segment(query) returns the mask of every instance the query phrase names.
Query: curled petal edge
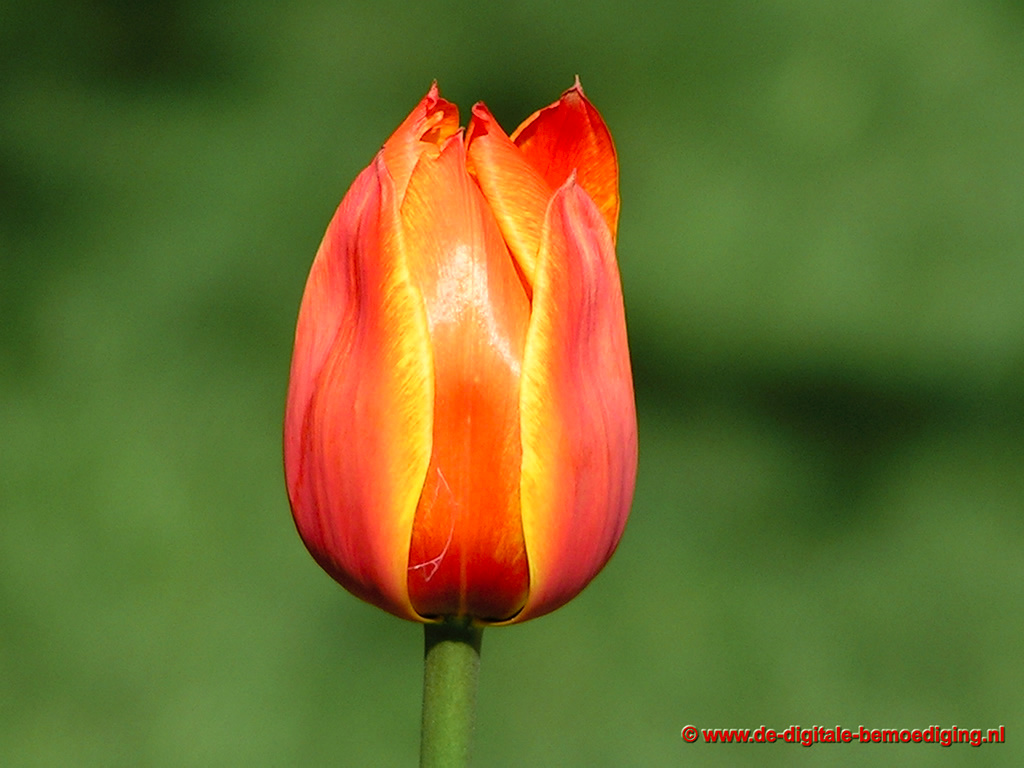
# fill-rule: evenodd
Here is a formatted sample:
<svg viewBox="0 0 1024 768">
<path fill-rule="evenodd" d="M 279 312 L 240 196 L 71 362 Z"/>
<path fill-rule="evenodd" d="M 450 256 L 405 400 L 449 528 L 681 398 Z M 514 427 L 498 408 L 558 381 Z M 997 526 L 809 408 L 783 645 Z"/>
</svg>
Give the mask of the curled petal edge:
<svg viewBox="0 0 1024 768">
<path fill-rule="evenodd" d="M 460 131 L 457 106 L 441 97 L 435 81 L 428 92 L 384 144 L 381 155 L 392 179 L 396 198 L 399 204 L 404 198 L 407 186 L 416 166 L 425 153 L 436 157 L 447 140 Z"/>
<path fill-rule="evenodd" d="M 475 177 L 498 223 L 504 238 L 517 264 L 531 287 L 535 279 L 537 253 L 539 248 L 546 208 L 556 187 L 551 186 L 515 145 L 482 103 L 478 103 L 473 109 L 471 122 L 467 130 L 467 155 L 470 173 Z"/>
</svg>

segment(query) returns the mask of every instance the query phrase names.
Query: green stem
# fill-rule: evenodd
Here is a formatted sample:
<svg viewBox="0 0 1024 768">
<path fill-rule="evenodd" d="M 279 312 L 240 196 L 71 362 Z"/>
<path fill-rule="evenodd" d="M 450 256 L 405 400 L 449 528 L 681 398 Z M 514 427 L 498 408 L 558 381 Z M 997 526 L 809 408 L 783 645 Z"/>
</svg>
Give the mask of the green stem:
<svg viewBox="0 0 1024 768">
<path fill-rule="evenodd" d="M 425 625 L 425 657 L 420 768 L 461 768 L 469 764 L 470 743 L 474 724 L 482 628 L 473 626 L 468 620 L 450 620 L 442 623 Z"/>
</svg>

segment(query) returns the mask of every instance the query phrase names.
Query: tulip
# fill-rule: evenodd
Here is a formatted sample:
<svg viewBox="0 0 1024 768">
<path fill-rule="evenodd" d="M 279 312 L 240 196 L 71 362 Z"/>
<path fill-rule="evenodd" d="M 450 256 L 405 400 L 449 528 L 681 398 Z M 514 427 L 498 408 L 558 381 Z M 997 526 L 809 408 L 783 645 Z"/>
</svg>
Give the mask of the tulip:
<svg viewBox="0 0 1024 768">
<path fill-rule="evenodd" d="M 637 456 L 635 409 L 620 281 L 614 250 L 619 206 L 617 161 L 609 132 L 577 81 L 557 102 L 533 114 L 509 137 L 482 104 L 475 105 L 467 130 L 460 129 L 457 109 L 433 86 L 355 181 L 331 220 L 311 268 L 297 322 L 284 428 L 284 455 L 288 493 L 298 533 L 317 562 L 349 592 L 402 618 L 424 622 L 458 618 L 479 625 L 518 622 L 550 612 L 576 596 L 610 559 L 624 529 L 634 489 Z"/>
</svg>

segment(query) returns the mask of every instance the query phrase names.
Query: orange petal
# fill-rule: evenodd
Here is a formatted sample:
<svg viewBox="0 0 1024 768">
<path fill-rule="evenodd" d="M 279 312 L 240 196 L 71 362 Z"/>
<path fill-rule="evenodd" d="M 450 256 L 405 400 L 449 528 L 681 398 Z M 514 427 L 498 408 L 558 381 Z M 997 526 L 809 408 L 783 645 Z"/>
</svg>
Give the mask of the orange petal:
<svg viewBox="0 0 1024 768">
<path fill-rule="evenodd" d="M 442 144 L 460 130 L 457 106 L 439 97 L 438 83 L 434 82 L 426 95 L 386 142 L 383 148 L 384 162 L 391 174 L 399 203 L 403 200 L 409 179 L 421 155 L 426 152 L 436 157 Z"/>
<path fill-rule="evenodd" d="M 596 204 L 607 224 L 614 244 L 616 238 L 619 204 L 617 159 L 611 136 L 601 116 L 585 96 L 577 76 L 574 86 L 564 92 L 558 102 L 536 112 L 520 125 L 510 138 L 546 180 L 553 190 L 559 188 L 575 169 L 577 183 L 585 190 Z"/>
<path fill-rule="evenodd" d="M 381 154 L 357 179 L 334 216 L 311 269 L 298 320 L 285 423 L 285 459 L 288 490 L 296 525 L 307 548 L 324 569 L 354 594 L 402 618 L 417 619 L 408 598 L 406 571 L 413 519 L 431 454 L 433 379 L 426 316 L 420 296 L 413 288 L 400 244 L 397 205 L 391 180 Z"/>
<path fill-rule="evenodd" d="M 469 166 L 498 222 L 506 242 L 528 282 L 532 285 L 545 211 L 555 187 L 550 185 L 512 142 L 481 102 L 474 106 L 466 140 Z"/>
<path fill-rule="evenodd" d="M 424 154 L 411 177 L 401 210 L 408 262 L 426 309 L 433 352 L 435 385 L 433 451 L 415 521 L 408 563 L 409 596 L 416 611 L 423 617 L 470 615 L 478 620 L 507 619 L 521 609 L 528 591 L 528 573 L 519 508 L 520 447 L 518 406 L 520 369 L 530 310 L 526 294 L 498 228 L 482 196 L 467 173 L 462 137 L 454 136 L 436 159 Z"/>
<path fill-rule="evenodd" d="M 521 488 L 523 526 L 530 570 L 530 595 L 516 622 L 551 612 L 572 598 L 593 578 L 612 554 L 624 528 L 634 488 L 637 456 L 635 409 L 621 289 L 612 241 L 603 217 L 586 192 L 572 177 L 553 196 L 548 210 L 534 288 L 532 317 L 524 355 L 520 404 L 523 453 Z"/>
</svg>

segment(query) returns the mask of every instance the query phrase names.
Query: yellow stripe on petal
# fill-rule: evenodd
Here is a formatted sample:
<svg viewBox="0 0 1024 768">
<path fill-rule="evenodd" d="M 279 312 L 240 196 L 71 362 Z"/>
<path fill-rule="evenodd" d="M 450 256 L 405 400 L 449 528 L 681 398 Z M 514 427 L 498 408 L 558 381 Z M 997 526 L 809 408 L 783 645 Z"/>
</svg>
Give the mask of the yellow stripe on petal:
<svg viewBox="0 0 1024 768">
<path fill-rule="evenodd" d="M 521 476 L 522 519 L 530 572 L 530 594 L 525 608 L 513 621 L 526 620 L 554 610 L 571 599 L 594 577 L 612 554 L 624 528 L 634 490 L 637 457 L 635 408 L 621 289 L 612 242 L 605 218 L 572 176 L 553 196 L 547 214 L 537 265 L 531 320 L 524 355 L 520 408 L 523 457 Z"/>
</svg>

